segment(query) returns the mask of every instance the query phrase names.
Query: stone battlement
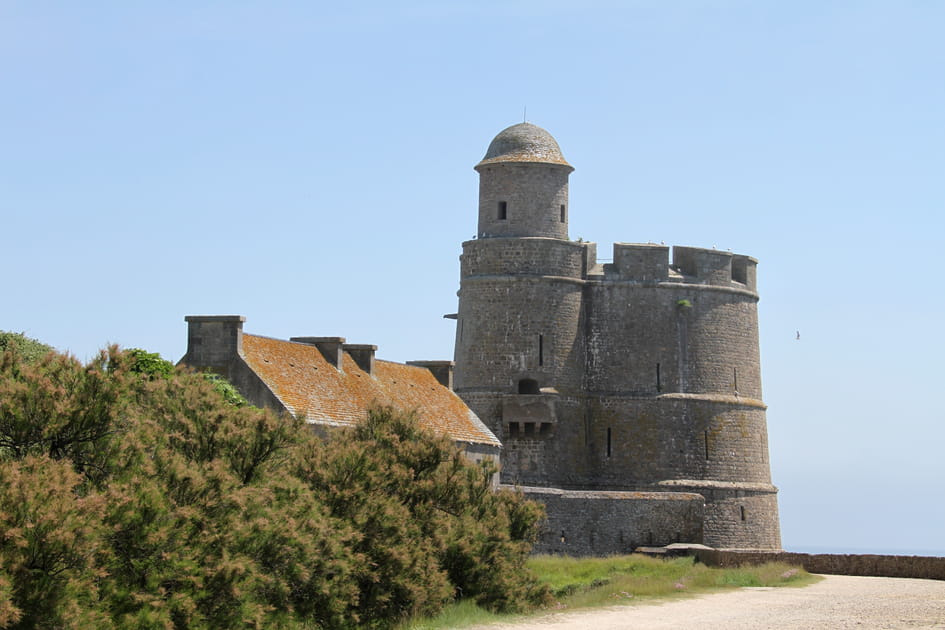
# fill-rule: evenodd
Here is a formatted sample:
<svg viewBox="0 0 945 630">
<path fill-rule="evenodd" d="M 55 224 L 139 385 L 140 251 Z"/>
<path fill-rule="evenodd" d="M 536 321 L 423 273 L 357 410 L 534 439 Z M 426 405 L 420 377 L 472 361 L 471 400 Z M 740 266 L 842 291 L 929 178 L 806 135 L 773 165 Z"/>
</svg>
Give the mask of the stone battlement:
<svg viewBox="0 0 945 630">
<path fill-rule="evenodd" d="M 662 282 L 671 282 L 740 288 L 755 292 L 757 288 L 756 279 L 757 260 L 749 256 L 711 249 L 682 246 L 672 246 L 672 262 L 670 262 L 669 246 L 652 244 L 614 243 L 613 263 L 603 265 L 604 280 L 636 281 L 645 284 L 656 284 Z"/>
</svg>

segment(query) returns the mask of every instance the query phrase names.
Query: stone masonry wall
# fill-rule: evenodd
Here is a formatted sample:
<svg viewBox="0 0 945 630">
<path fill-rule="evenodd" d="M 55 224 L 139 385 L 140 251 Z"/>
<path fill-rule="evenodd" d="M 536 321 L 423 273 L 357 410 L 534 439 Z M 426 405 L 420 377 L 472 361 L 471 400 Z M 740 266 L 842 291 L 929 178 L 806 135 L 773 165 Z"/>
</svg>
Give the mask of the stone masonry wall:
<svg viewBox="0 0 945 630">
<path fill-rule="evenodd" d="M 606 494 L 660 492 L 698 497 L 686 501 L 699 505 L 700 538 L 723 547 L 780 548 L 776 489 L 771 483 L 759 355 L 755 258 L 715 249 L 672 247 L 652 244 L 616 243 L 612 263 L 596 264 L 596 244 L 568 241 L 568 176 L 571 171 L 548 133 L 517 125 L 499 134 L 477 169 L 480 179 L 478 238 L 463 244 L 455 353 L 455 390 L 503 442 L 502 482 L 529 486 L 549 507 L 549 522 L 560 530 L 544 542 L 547 549 L 575 553 L 616 552 L 635 542 L 673 542 L 691 512 L 660 512 L 680 502 Z"/>
<path fill-rule="evenodd" d="M 585 244 L 560 239 L 534 238 L 504 239 L 492 238 L 468 241 L 464 244 L 461 259 L 461 278 L 467 278 L 479 275 L 493 275 L 498 274 L 559 276 L 580 279 L 583 274 Z"/>
<path fill-rule="evenodd" d="M 545 503 L 547 516 L 540 539 L 533 551 L 540 553 L 557 553 L 578 556 L 625 554 L 640 546 L 665 545 L 677 542 L 698 543 L 702 541 L 702 496 L 684 493 L 614 492 L 568 491 L 546 488 L 522 487 L 525 497 Z"/>
<path fill-rule="evenodd" d="M 499 236 L 568 238 L 567 206 L 568 202 L 568 177 L 571 167 L 548 164 L 503 164 L 480 167 L 479 221 L 478 232 L 480 238 Z M 501 201 L 506 204 L 506 219 L 499 219 L 498 205 Z M 565 220 L 561 221 L 561 206 L 565 207 Z"/>
<path fill-rule="evenodd" d="M 736 394 L 750 398 L 761 399 L 760 353 L 758 343 L 757 296 L 748 292 L 669 282 L 651 286 L 630 282 L 602 281 L 587 288 L 587 386 L 590 391 L 639 393 L 686 392 Z"/>
<path fill-rule="evenodd" d="M 589 482 L 600 488 L 622 489 L 634 486 L 646 486 L 668 480 L 712 480 L 728 483 L 770 484 L 764 408 L 674 395 L 649 398 L 602 397 L 588 401 L 586 446 L 599 466 L 591 469 Z"/>
<path fill-rule="evenodd" d="M 477 276 L 465 279 L 461 287 L 456 342 L 456 362 L 464 367 L 455 373 L 454 385 L 456 392 L 485 389 L 505 393 L 514 393 L 521 379 L 533 379 L 542 387 L 554 387 L 562 390 L 579 389 L 582 381 L 583 346 L 580 334 L 581 302 L 582 287 L 576 282 L 540 277 L 494 276 Z"/>
<path fill-rule="evenodd" d="M 812 554 L 788 552 L 750 552 L 736 550 L 712 549 L 693 551 L 699 561 L 709 566 L 732 567 L 770 562 L 782 562 L 801 566 L 809 572 L 818 574 L 913 578 L 945 580 L 945 557 L 930 557 L 862 554 Z"/>
</svg>

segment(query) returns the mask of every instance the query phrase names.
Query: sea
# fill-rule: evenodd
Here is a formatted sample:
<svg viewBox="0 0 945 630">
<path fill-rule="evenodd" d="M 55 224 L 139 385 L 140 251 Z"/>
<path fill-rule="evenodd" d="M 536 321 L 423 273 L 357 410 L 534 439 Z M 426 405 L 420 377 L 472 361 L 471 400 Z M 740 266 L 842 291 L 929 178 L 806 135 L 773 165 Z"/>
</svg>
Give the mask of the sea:
<svg viewBox="0 0 945 630">
<path fill-rule="evenodd" d="M 790 546 L 785 548 L 786 551 L 802 553 L 819 554 L 852 554 L 863 555 L 867 554 L 878 555 L 945 557 L 945 548 L 932 549 L 928 548 L 895 548 L 881 547 L 869 548 L 847 547 L 823 547 L 817 546 L 804 545 L 800 546 Z"/>
</svg>

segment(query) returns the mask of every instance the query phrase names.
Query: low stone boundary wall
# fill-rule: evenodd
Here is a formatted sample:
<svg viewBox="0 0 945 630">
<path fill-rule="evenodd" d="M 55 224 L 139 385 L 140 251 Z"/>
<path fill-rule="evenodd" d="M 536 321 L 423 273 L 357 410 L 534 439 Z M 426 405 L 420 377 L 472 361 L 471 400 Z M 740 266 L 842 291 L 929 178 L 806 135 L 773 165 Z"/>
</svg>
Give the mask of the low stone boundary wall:
<svg viewBox="0 0 945 630">
<path fill-rule="evenodd" d="M 540 537 L 532 552 L 576 556 L 603 556 L 628 553 L 641 545 L 666 545 L 678 542 L 701 542 L 703 534 L 704 499 L 700 494 L 677 492 L 574 491 L 552 488 L 520 487 L 527 498 L 539 501 L 545 505 L 546 517 Z"/>
<path fill-rule="evenodd" d="M 801 566 L 810 573 L 840 575 L 887 577 L 900 577 L 945 580 L 945 557 L 905 556 L 858 554 L 813 554 L 790 552 L 777 552 L 699 549 L 691 552 L 699 561 L 709 566 L 730 567 L 748 564 L 760 564 L 766 562 L 783 562 Z"/>
</svg>

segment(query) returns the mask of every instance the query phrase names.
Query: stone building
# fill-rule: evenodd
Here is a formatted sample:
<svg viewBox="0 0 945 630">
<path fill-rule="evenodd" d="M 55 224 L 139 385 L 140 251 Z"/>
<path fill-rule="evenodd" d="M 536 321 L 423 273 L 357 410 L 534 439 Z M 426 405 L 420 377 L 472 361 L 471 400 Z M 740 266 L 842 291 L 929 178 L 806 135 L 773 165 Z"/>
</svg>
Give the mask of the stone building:
<svg viewBox="0 0 945 630">
<path fill-rule="evenodd" d="M 421 424 L 438 434 L 450 436 L 470 459 L 498 461 L 501 445 L 495 436 L 451 389 L 453 367 L 451 361 L 420 361 L 404 364 L 375 359 L 375 345 L 349 344 L 341 337 L 294 337 L 287 341 L 243 333 L 244 316 L 187 316 L 188 330 L 187 352 L 180 362 L 198 370 L 208 370 L 226 377 L 251 403 L 303 418 L 319 431 L 334 426 L 349 426 L 366 419 L 369 408 L 377 404 L 416 411 Z"/>
<path fill-rule="evenodd" d="M 780 549 L 776 488 L 771 484 L 765 411 L 761 390 L 755 258 L 692 246 L 671 248 L 652 244 L 615 243 L 612 263 L 598 263 L 595 244 L 568 239 L 568 180 L 572 169 L 549 132 L 524 122 L 499 132 L 476 167 L 480 177 L 478 237 L 463 244 L 455 346 L 455 391 L 503 443 L 501 479 L 546 502 L 549 519 L 541 550 L 577 554 L 626 552 L 637 546 L 696 541 L 722 548 Z"/>
</svg>

